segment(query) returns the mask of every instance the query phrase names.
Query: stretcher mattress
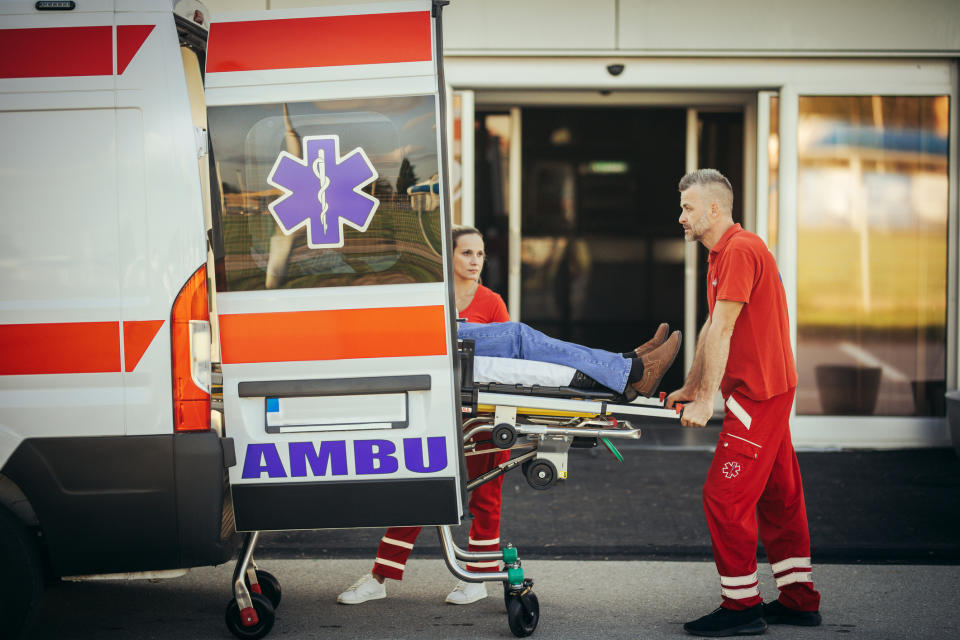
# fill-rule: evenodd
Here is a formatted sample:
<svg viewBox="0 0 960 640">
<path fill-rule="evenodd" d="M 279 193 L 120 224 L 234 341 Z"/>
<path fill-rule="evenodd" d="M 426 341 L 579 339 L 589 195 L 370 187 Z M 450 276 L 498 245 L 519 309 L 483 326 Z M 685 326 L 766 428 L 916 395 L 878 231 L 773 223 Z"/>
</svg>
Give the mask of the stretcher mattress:
<svg viewBox="0 0 960 640">
<path fill-rule="evenodd" d="M 562 365 L 538 361 L 516 359 L 485 356 L 474 356 L 473 377 L 475 382 L 484 384 L 493 383 L 530 386 L 536 385 L 550 387 L 564 387 L 569 386 L 573 379 L 576 369 Z"/>
</svg>

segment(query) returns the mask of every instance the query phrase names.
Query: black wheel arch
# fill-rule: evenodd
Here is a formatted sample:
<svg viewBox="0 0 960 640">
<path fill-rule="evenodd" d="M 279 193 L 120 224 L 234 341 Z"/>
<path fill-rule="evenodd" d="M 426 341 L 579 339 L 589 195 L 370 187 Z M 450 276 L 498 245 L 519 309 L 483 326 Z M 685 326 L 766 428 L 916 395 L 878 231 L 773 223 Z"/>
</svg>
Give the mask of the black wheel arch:
<svg viewBox="0 0 960 640">
<path fill-rule="evenodd" d="M 0 471 L 23 498 L 17 500 L 19 514 L 32 515 L 41 533 L 55 574 L 62 576 L 174 569 L 223 563 L 233 555 L 239 541 L 233 530 L 222 439 L 214 432 L 159 435 L 99 437 L 35 438 L 23 440 Z"/>
</svg>

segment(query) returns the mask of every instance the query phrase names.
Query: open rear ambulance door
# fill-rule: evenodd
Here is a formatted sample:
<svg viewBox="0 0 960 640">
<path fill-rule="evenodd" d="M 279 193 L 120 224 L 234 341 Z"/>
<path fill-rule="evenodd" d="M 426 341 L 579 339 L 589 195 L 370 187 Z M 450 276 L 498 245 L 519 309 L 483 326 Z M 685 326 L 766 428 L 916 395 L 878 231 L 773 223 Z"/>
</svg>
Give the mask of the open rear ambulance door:
<svg viewBox="0 0 960 640">
<path fill-rule="evenodd" d="M 416 525 L 457 524 L 462 514 L 462 462 L 454 365 L 456 350 L 449 261 L 444 248 L 449 224 L 444 204 L 438 20 L 430 0 L 408 0 L 216 16 L 210 30 L 206 64 L 206 99 L 218 187 L 213 239 L 219 243 L 216 286 L 222 360 L 225 431 L 235 442 L 238 463 L 229 471 L 237 527 L 241 531 Z"/>
</svg>

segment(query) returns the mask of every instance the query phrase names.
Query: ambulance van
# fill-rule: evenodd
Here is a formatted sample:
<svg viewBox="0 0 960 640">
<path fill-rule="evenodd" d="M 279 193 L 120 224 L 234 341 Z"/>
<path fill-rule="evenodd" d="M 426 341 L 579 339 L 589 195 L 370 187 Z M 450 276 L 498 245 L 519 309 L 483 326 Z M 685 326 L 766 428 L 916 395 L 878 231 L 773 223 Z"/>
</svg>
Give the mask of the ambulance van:
<svg viewBox="0 0 960 640">
<path fill-rule="evenodd" d="M 44 578 L 173 577 L 188 568 L 223 563 L 237 553 L 237 531 L 460 523 L 464 498 L 454 363 L 456 346 L 445 242 L 447 215 L 442 198 L 431 207 L 412 206 L 408 189 L 419 182 L 444 179 L 437 2 L 417 0 L 215 16 L 192 0 L 14 0 L 0 4 L 0 417 L 0 616 L 14 636 L 35 615 Z"/>
</svg>

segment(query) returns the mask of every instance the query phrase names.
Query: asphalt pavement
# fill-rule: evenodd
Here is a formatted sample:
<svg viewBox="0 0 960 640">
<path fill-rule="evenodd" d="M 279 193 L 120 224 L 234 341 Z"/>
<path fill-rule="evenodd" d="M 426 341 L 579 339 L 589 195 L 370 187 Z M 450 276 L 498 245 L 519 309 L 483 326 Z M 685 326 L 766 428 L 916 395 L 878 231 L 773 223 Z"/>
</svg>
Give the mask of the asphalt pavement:
<svg viewBox="0 0 960 640">
<path fill-rule="evenodd" d="M 260 562 L 281 580 L 283 595 L 269 639 L 285 640 L 478 639 L 513 638 L 507 624 L 503 600 L 494 586 L 489 598 L 468 606 L 446 605 L 442 600 L 455 582 L 441 561 L 428 558 L 412 564 L 402 584 L 389 583 L 387 599 L 351 606 L 337 605 L 335 595 L 369 567 L 365 560 L 270 559 Z M 682 629 L 682 623 L 711 611 L 719 602 L 717 575 L 712 563 L 675 561 L 575 561 L 529 560 L 523 565 L 527 574 L 533 577 L 540 604 L 540 622 L 530 640 L 619 639 L 680 640 L 690 637 Z M 222 617 L 229 594 L 231 566 L 193 570 L 186 576 L 154 583 L 143 581 L 64 584 L 50 590 L 34 637 L 40 640 L 231 640 Z M 823 625 L 815 628 L 773 627 L 764 636 L 773 640 L 823 640 L 837 637 L 867 640 L 949 640 L 960 637 L 960 614 L 956 606 L 960 589 L 960 567 L 931 565 L 826 565 L 814 567 L 814 578 L 822 596 Z M 767 600 L 776 596 L 770 572 L 761 570 L 761 592 Z"/>
</svg>

